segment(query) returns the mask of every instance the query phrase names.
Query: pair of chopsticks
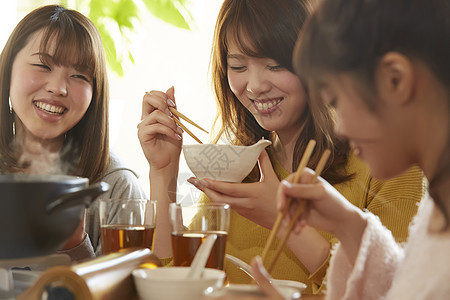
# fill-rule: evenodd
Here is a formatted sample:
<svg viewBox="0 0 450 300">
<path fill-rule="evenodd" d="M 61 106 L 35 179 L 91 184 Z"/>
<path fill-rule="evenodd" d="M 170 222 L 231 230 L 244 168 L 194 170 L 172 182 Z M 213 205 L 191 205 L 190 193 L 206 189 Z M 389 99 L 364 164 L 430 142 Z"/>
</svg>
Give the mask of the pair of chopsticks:
<svg viewBox="0 0 450 300">
<path fill-rule="evenodd" d="M 207 133 L 209 132 L 207 131 L 201 127 L 184 115 L 176 110 L 176 109 L 170 106 L 169 105 L 169 109 L 172 114 L 184 120 L 198 128 L 203 131 Z M 175 118 L 172 119 L 186 132 L 199 143 L 202 144 L 201 140 L 196 137 L 187 127 L 183 125 L 179 119 Z"/>
<path fill-rule="evenodd" d="M 267 271 L 270 273 L 282 250 L 297 220 L 304 211 L 305 201 L 299 202 L 296 210 L 292 216 L 289 224 L 287 228 L 285 234 L 282 238 L 276 250 L 274 260 L 268 265 Z M 285 209 L 278 214 L 277 218 L 270 234 L 267 242 L 262 254 L 262 261 L 265 262 L 269 249 L 274 240 L 283 219 L 288 212 L 290 204 L 292 199 L 288 198 L 286 204 Z M 310 140 L 306 148 L 295 174 L 294 177 L 293 183 L 297 183 L 303 170 L 307 165 L 312 154 L 314 148 L 316 144 L 315 140 Z M 331 152 L 327 148 L 322 155 L 315 170 L 315 173 L 310 183 L 315 183 L 323 170 L 329 157 Z"/>
</svg>

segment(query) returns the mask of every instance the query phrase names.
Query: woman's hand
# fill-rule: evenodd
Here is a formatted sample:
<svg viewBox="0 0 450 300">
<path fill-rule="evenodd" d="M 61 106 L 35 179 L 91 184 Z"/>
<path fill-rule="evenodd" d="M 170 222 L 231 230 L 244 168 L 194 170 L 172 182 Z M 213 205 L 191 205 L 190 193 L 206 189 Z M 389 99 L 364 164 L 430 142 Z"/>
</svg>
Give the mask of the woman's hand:
<svg viewBox="0 0 450 300">
<path fill-rule="evenodd" d="M 309 168 L 302 173 L 298 184 L 289 183 L 293 180 L 293 175 L 291 175 L 283 181 L 279 188 L 277 198 L 279 210 L 283 211 L 287 204 L 287 199 L 291 199 L 289 208 L 290 214 L 286 214 L 289 220 L 297 206 L 305 204 L 305 211 L 296 224 L 294 232 L 300 233 L 307 224 L 335 235 L 341 242 L 350 260 L 356 256 L 365 227 L 367 223 L 363 213 L 360 209 L 353 205 L 346 199 L 332 186 L 326 181 L 319 177 L 316 183 L 310 183 L 313 177 L 313 173 Z"/>
<path fill-rule="evenodd" d="M 189 182 L 204 192 L 212 202 L 219 203 L 228 203 L 232 209 L 244 217 L 260 225 L 268 228 L 272 227 L 277 215 L 276 204 L 276 196 L 278 187 L 280 182 L 272 167 L 271 163 L 266 151 L 264 149 L 259 158 L 258 163 L 262 176 L 260 182 L 250 183 L 231 183 L 216 181 L 209 179 L 198 180 L 190 177 Z"/>
<path fill-rule="evenodd" d="M 258 255 L 257 257 L 253 258 L 251 262 L 252 272 L 253 277 L 260 288 L 268 297 L 268 299 L 275 300 L 286 300 L 281 294 L 281 293 L 271 282 L 271 278 L 269 274 L 264 267 L 261 259 Z"/>
<path fill-rule="evenodd" d="M 252 274 L 255 280 L 259 287 L 264 293 L 266 295 L 265 297 L 259 296 L 230 296 L 212 297 L 214 298 L 209 297 L 206 299 L 217 300 L 286 300 L 274 285 L 270 283 L 271 278 L 270 276 L 263 266 L 262 262 L 260 257 L 255 257 L 251 263 L 252 270 Z"/>
<path fill-rule="evenodd" d="M 178 169 L 182 143 L 182 130 L 175 122 L 171 113 L 168 108 L 170 106 L 175 107 L 174 88 L 170 87 L 165 93 L 160 91 L 152 91 L 146 94 L 143 99 L 142 112 L 142 120 L 138 127 L 138 136 L 143 150 L 150 167 L 150 172 L 149 176 L 150 184 L 150 199 L 158 200 L 157 211 L 158 216 L 155 231 L 154 244 L 154 253 L 160 257 L 169 257 L 172 255 L 171 236 L 171 228 L 168 214 L 170 202 L 176 202 L 176 196 Z"/>
<path fill-rule="evenodd" d="M 182 142 L 182 135 L 183 130 L 171 119 L 174 118 L 168 108 L 170 106 L 175 107 L 174 87 L 170 87 L 166 93 L 159 91 L 153 91 L 146 93 L 143 99 L 141 121 L 138 126 L 138 135 L 142 149 L 151 169 L 156 170 L 160 170 L 172 165 L 174 170 L 178 170 L 178 165 Z"/>
</svg>

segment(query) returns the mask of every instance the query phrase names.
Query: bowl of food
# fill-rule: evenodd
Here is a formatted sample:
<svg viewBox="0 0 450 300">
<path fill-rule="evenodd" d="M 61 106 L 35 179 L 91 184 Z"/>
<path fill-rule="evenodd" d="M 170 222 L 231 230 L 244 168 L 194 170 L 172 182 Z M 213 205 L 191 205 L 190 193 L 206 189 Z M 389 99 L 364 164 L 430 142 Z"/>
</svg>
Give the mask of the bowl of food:
<svg viewBox="0 0 450 300">
<path fill-rule="evenodd" d="M 133 279 L 140 299 L 145 300 L 196 300 L 204 296 L 206 290 L 211 291 L 222 288 L 225 277 L 225 272 L 221 270 L 209 268 L 205 268 L 200 278 L 190 278 L 186 277 L 191 267 L 165 267 L 153 269 L 137 269 L 132 272 Z"/>
<path fill-rule="evenodd" d="M 255 165 L 261 152 L 266 147 L 272 143 L 267 140 L 261 140 L 252 145 L 247 146 L 224 144 L 195 144 L 183 146 L 183 152 L 187 165 L 193 173 L 198 179 L 209 178 L 219 181 L 234 182 L 240 182 L 248 175 Z"/>
</svg>

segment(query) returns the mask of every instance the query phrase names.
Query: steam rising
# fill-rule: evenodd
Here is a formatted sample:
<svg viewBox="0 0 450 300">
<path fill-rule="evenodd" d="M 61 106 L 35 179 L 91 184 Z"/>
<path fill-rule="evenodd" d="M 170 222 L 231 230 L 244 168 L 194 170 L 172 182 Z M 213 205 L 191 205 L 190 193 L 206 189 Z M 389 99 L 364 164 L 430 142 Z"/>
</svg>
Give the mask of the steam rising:
<svg viewBox="0 0 450 300">
<path fill-rule="evenodd" d="M 32 174 L 41 174 L 64 175 L 70 175 L 74 168 L 75 162 L 64 160 L 64 157 L 67 157 L 74 152 L 70 150 L 70 143 L 66 144 L 61 151 L 52 151 L 39 143 L 33 143 L 32 150 L 28 149 L 31 147 L 22 147 L 22 154 L 18 161 L 19 165 L 23 167 L 23 173 Z"/>
</svg>

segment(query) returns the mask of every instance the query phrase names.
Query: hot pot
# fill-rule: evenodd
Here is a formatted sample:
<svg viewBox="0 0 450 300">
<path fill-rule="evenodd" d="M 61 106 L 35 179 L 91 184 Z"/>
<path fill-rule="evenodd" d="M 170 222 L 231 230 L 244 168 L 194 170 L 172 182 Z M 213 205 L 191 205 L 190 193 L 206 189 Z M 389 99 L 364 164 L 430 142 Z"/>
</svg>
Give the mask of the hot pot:
<svg viewBox="0 0 450 300">
<path fill-rule="evenodd" d="M 76 230 L 83 216 L 85 207 L 89 206 L 97 197 L 109 189 L 108 184 L 102 182 L 90 185 L 88 178 L 60 175 L 0 174 L 0 260 L 42 256 L 52 254 L 62 246 Z"/>
</svg>

